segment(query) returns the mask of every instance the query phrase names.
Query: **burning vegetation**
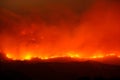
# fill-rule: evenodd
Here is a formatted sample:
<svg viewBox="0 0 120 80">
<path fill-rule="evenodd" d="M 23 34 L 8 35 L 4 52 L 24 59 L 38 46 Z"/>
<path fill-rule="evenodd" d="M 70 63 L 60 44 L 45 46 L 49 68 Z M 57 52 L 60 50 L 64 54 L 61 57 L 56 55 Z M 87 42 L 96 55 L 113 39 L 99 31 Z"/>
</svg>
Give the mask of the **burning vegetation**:
<svg viewBox="0 0 120 80">
<path fill-rule="evenodd" d="M 29 60 L 33 58 L 47 59 L 52 58 L 62 57 L 81 58 L 89 59 L 94 58 L 103 58 L 107 56 L 115 56 L 120 57 L 120 48 L 119 50 L 120 44 L 120 17 L 119 2 L 107 0 L 99 0 L 97 1 L 93 1 L 88 3 L 82 2 L 85 6 L 81 6 L 79 9 L 78 6 L 76 6 L 71 8 L 68 6 L 63 5 L 59 4 L 58 5 L 54 4 L 50 4 L 46 3 L 40 7 L 36 6 L 31 8 L 30 6 L 23 5 L 23 7 L 19 6 L 17 10 L 12 10 L 1 7 L 0 10 L 0 47 L 1 51 L 3 51 L 8 58 L 15 60 Z M 7 3 L 7 5 L 12 5 L 8 3 Z"/>
</svg>

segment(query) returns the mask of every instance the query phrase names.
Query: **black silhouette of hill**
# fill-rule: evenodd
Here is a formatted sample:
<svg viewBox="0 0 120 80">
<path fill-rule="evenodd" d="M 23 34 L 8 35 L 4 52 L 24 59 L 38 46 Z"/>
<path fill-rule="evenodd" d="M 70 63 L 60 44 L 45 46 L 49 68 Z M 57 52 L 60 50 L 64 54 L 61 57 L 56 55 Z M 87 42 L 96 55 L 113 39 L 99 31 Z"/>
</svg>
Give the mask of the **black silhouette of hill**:
<svg viewBox="0 0 120 80">
<path fill-rule="evenodd" d="M 67 58 L 69 57 L 64 58 L 60 57 L 61 58 L 52 58 L 47 60 L 43 60 L 36 58 L 33 59 L 29 61 L 25 60 L 26 61 L 18 61 L 20 60 L 13 61 L 6 58 L 4 54 L 0 53 L 1 54 L 0 59 L 0 75 L 1 79 L 6 80 L 120 80 L 120 65 L 118 63 L 114 63 L 115 61 L 118 62 L 119 58 L 113 57 L 108 57 L 103 60 L 103 59 L 90 60 L 85 61 L 84 59 L 79 60 L 81 59 Z M 119 65 L 116 65 L 117 64 Z"/>
<path fill-rule="evenodd" d="M 90 61 L 78 62 L 61 62 L 42 62 L 34 61 L 36 62 L 26 61 L 16 61 L 6 62 L 8 61 L 0 62 L 1 67 L 0 70 L 1 79 L 2 78 L 4 79 L 2 80 L 6 80 L 6 78 L 8 78 L 7 80 L 99 80 L 113 80 L 120 79 L 120 66 L 114 65 L 105 64 L 98 62 L 88 60 Z"/>
</svg>

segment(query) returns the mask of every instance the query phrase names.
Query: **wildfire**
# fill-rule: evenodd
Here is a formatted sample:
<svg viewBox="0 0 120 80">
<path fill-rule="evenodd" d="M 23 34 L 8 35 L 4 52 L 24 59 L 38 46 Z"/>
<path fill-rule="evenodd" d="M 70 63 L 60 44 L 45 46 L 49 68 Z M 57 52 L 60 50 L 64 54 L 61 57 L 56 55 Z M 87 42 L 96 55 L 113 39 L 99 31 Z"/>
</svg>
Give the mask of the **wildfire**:
<svg viewBox="0 0 120 80">
<path fill-rule="evenodd" d="M 31 55 L 27 55 L 24 57 L 25 60 L 29 60 L 33 57 Z"/>
<path fill-rule="evenodd" d="M 120 52 L 119 48 L 120 46 L 120 37 L 119 39 L 120 33 L 120 22 L 119 17 L 120 19 L 120 13 L 119 6 L 117 3 L 115 4 L 107 2 L 109 0 L 97 0 L 93 5 L 89 5 L 89 9 L 88 6 L 84 6 L 79 9 L 75 9 L 80 7 L 77 6 L 76 6 L 74 11 L 71 5 L 70 9 L 67 5 L 66 7 L 61 5 L 50 5 L 46 4 L 44 8 L 36 8 L 37 6 L 34 8 L 25 8 L 23 11 L 23 5 L 21 5 L 21 9 L 20 10 L 15 9 L 14 8 L 9 10 L 9 9 L 0 8 L 0 21 L 2 21 L 0 24 L 0 51 L 2 50 L 5 54 L 7 58 L 14 60 L 30 60 L 33 58 L 38 58 L 44 60 L 51 59 L 49 58 L 67 57 L 81 59 L 92 59 L 103 58 L 111 56 L 115 56 L 120 58 L 120 54 L 117 52 Z"/>
<path fill-rule="evenodd" d="M 6 54 L 7 59 L 8 58 L 12 58 L 10 54 Z"/>
<path fill-rule="evenodd" d="M 84 59 L 88 60 L 93 59 L 97 59 L 101 58 L 102 59 L 108 57 L 116 57 L 120 58 L 120 56 L 114 53 L 109 54 L 105 55 L 96 55 L 90 56 L 84 57 L 86 56 L 81 56 L 78 54 L 74 54 L 76 53 L 72 54 L 70 53 L 67 55 L 59 56 L 61 55 L 51 56 L 43 56 L 39 57 L 41 56 L 36 56 L 36 57 L 31 55 L 31 54 L 24 55 L 22 58 L 17 58 L 13 56 L 9 53 L 10 54 L 6 54 L 6 57 L 12 60 L 22 60 L 20 61 L 27 60 L 31 60 L 33 58 L 38 58 L 42 60 L 47 60 L 61 57 L 64 58 L 69 57 L 70 58 L 77 59 L 75 58 L 80 59 Z"/>
</svg>

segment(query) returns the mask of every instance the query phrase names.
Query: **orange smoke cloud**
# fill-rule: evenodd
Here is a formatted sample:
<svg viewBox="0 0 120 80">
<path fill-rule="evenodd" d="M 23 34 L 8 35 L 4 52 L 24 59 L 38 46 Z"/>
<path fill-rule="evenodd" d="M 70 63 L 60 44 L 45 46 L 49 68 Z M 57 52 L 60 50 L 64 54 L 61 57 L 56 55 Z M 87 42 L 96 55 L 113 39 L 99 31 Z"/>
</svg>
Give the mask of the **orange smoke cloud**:
<svg viewBox="0 0 120 80">
<path fill-rule="evenodd" d="M 110 53 L 114 53 L 119 56 L 119 43 L 120 45 L 119 36 L 120 35 L 119 28 L 120 24 L 119 19 L 119 12 L 120 14 L 119 8 L 119 4 L 115 2 L 116 3 L 112 3 L 105 1 L 97 1 L 91 6 L 83 12 L 80 14 L 76 13 L 72 10 L 64 6 L 57 5 L 53 6 L 49 5 L 46 10 L 47 11 L 41 12 L 44 10 L 38 11 L 37 9 L 35 10 L 29 10 L 25 13 L 21 15 L 15 14 L 15 13 L 5 9 L 1 9 L 1 13 L 2 12 L 0 17 L 2 21 L 0 37 L 0 47 L 2 51 L 6 54 L 8 58 L 21 59 L 30 59 L 34 57 L 36 57 L 46 59 L 53 57 L 62 57 L 66 56 L 71 57 L 90 57 L 92 56 L 94 58 L 99 57 L 103 57 L 108 54 Z"/>
</svg>

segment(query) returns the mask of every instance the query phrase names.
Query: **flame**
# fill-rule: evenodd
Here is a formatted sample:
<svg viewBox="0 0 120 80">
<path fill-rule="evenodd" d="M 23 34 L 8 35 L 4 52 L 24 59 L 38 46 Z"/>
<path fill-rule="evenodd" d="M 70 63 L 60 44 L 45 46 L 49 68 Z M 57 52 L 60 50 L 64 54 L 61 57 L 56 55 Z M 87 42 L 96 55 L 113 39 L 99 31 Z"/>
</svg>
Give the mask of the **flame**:
<svg viewBox="0 0 120 80">
<path fill-rule="evenodd" d="M 99 59 L 99 58 L 103 59 L 107 57 L 116 57 L 120 58 L 120 56 L 114 53 L 109 54 L 105 55 L 101 54 L 97 54 L 92 56 L 85 57 L 87 56 L 80 56 L 80 54 L 78 53 L 73 52 L 69 52 L 65 54 L 68 54 L 66 55 L 61 55 L 63 56 L 58 55 L 54 56 L 43 56 L 39 57 L 41 56 L 36 57 L 38 56 L 33 56 L 30 54 L 24 55 L 24 57 L 20 58 L 17 59 L 17 58 L 10 55 L 10 53 L 5 55 L 7 56 L 6 57 L 12 60 L 22 60 L 20 61 L 27 60 L 31 60 L 33 58 L 38 58 L 43 60 L 47 60 L 61 57 L 66 58 L 67 57 L 75 59 L 75 58 L 80 59 L 84 59 L 88 60 L 93 59 Z"/>
<path fill-rule="evenodd" d="M 0 21 L 4 22 L 0 25 L 0 52 L 2 48 L 2 51 L 5 53 L 6 57 L 15 60 L 30 60 L 33 58 L 39 58 L 43 60 L 46 60 L 52 58 L 62 57 L 79 58 L 92 59 L 103 58 L 109 56 L 115 56 L 120 57 L 120 49 L 119 51 L 120 43 L 120 38 L 119 40 L 120 32 L 120 27 L 120 22 L 119 17 L 120 19 L 120 15 L 119 5 L 115 3 L 116 2 L 112 3 L 106 2 L 109 0 L 95 0 L 94 4 L 89 6 L 89 8 L 85 9 L 85 6 L 82 10 L 82 8 L 78 9 L 80 11 L 73 10 L 72 9 L 65 6 L 59 5 L 47 5 L 45 9 L 40 8 L 40 11 L 33 8 L 30 8 L 34 10 L 29 10 L 27 7 L 28 10 L 23 10 L 23 12 L 13 8 L 13 9 L 8 10 L 6 9 L 1 9 L 0 7 Z M 9 10 L 11 10 L 15 10 L 20 12 L 15 12 L 15 13 Z M 21 11 L 23 9 L 23 5 L 22 7 Z M 78 6 L 74 7 L 77 8 Z"/>
<path fill-rule="evenodd" d="M 13 58 L 12 57 L 9 53 L 5 55 L 7 56 L 5 57 L 9 58 Z"/>
<path fill-rule="evenodd" d="M 25 60 L 29 60 L 33 57 L 29 54 L 25 56 L 24 58 Z"/>
<path fill-rule="evenodd" d="M 116 56 L 116 54 L 114 53 L 110 53 L 110 54 L 105 55 L 107 56 Z"/>
</svg>

